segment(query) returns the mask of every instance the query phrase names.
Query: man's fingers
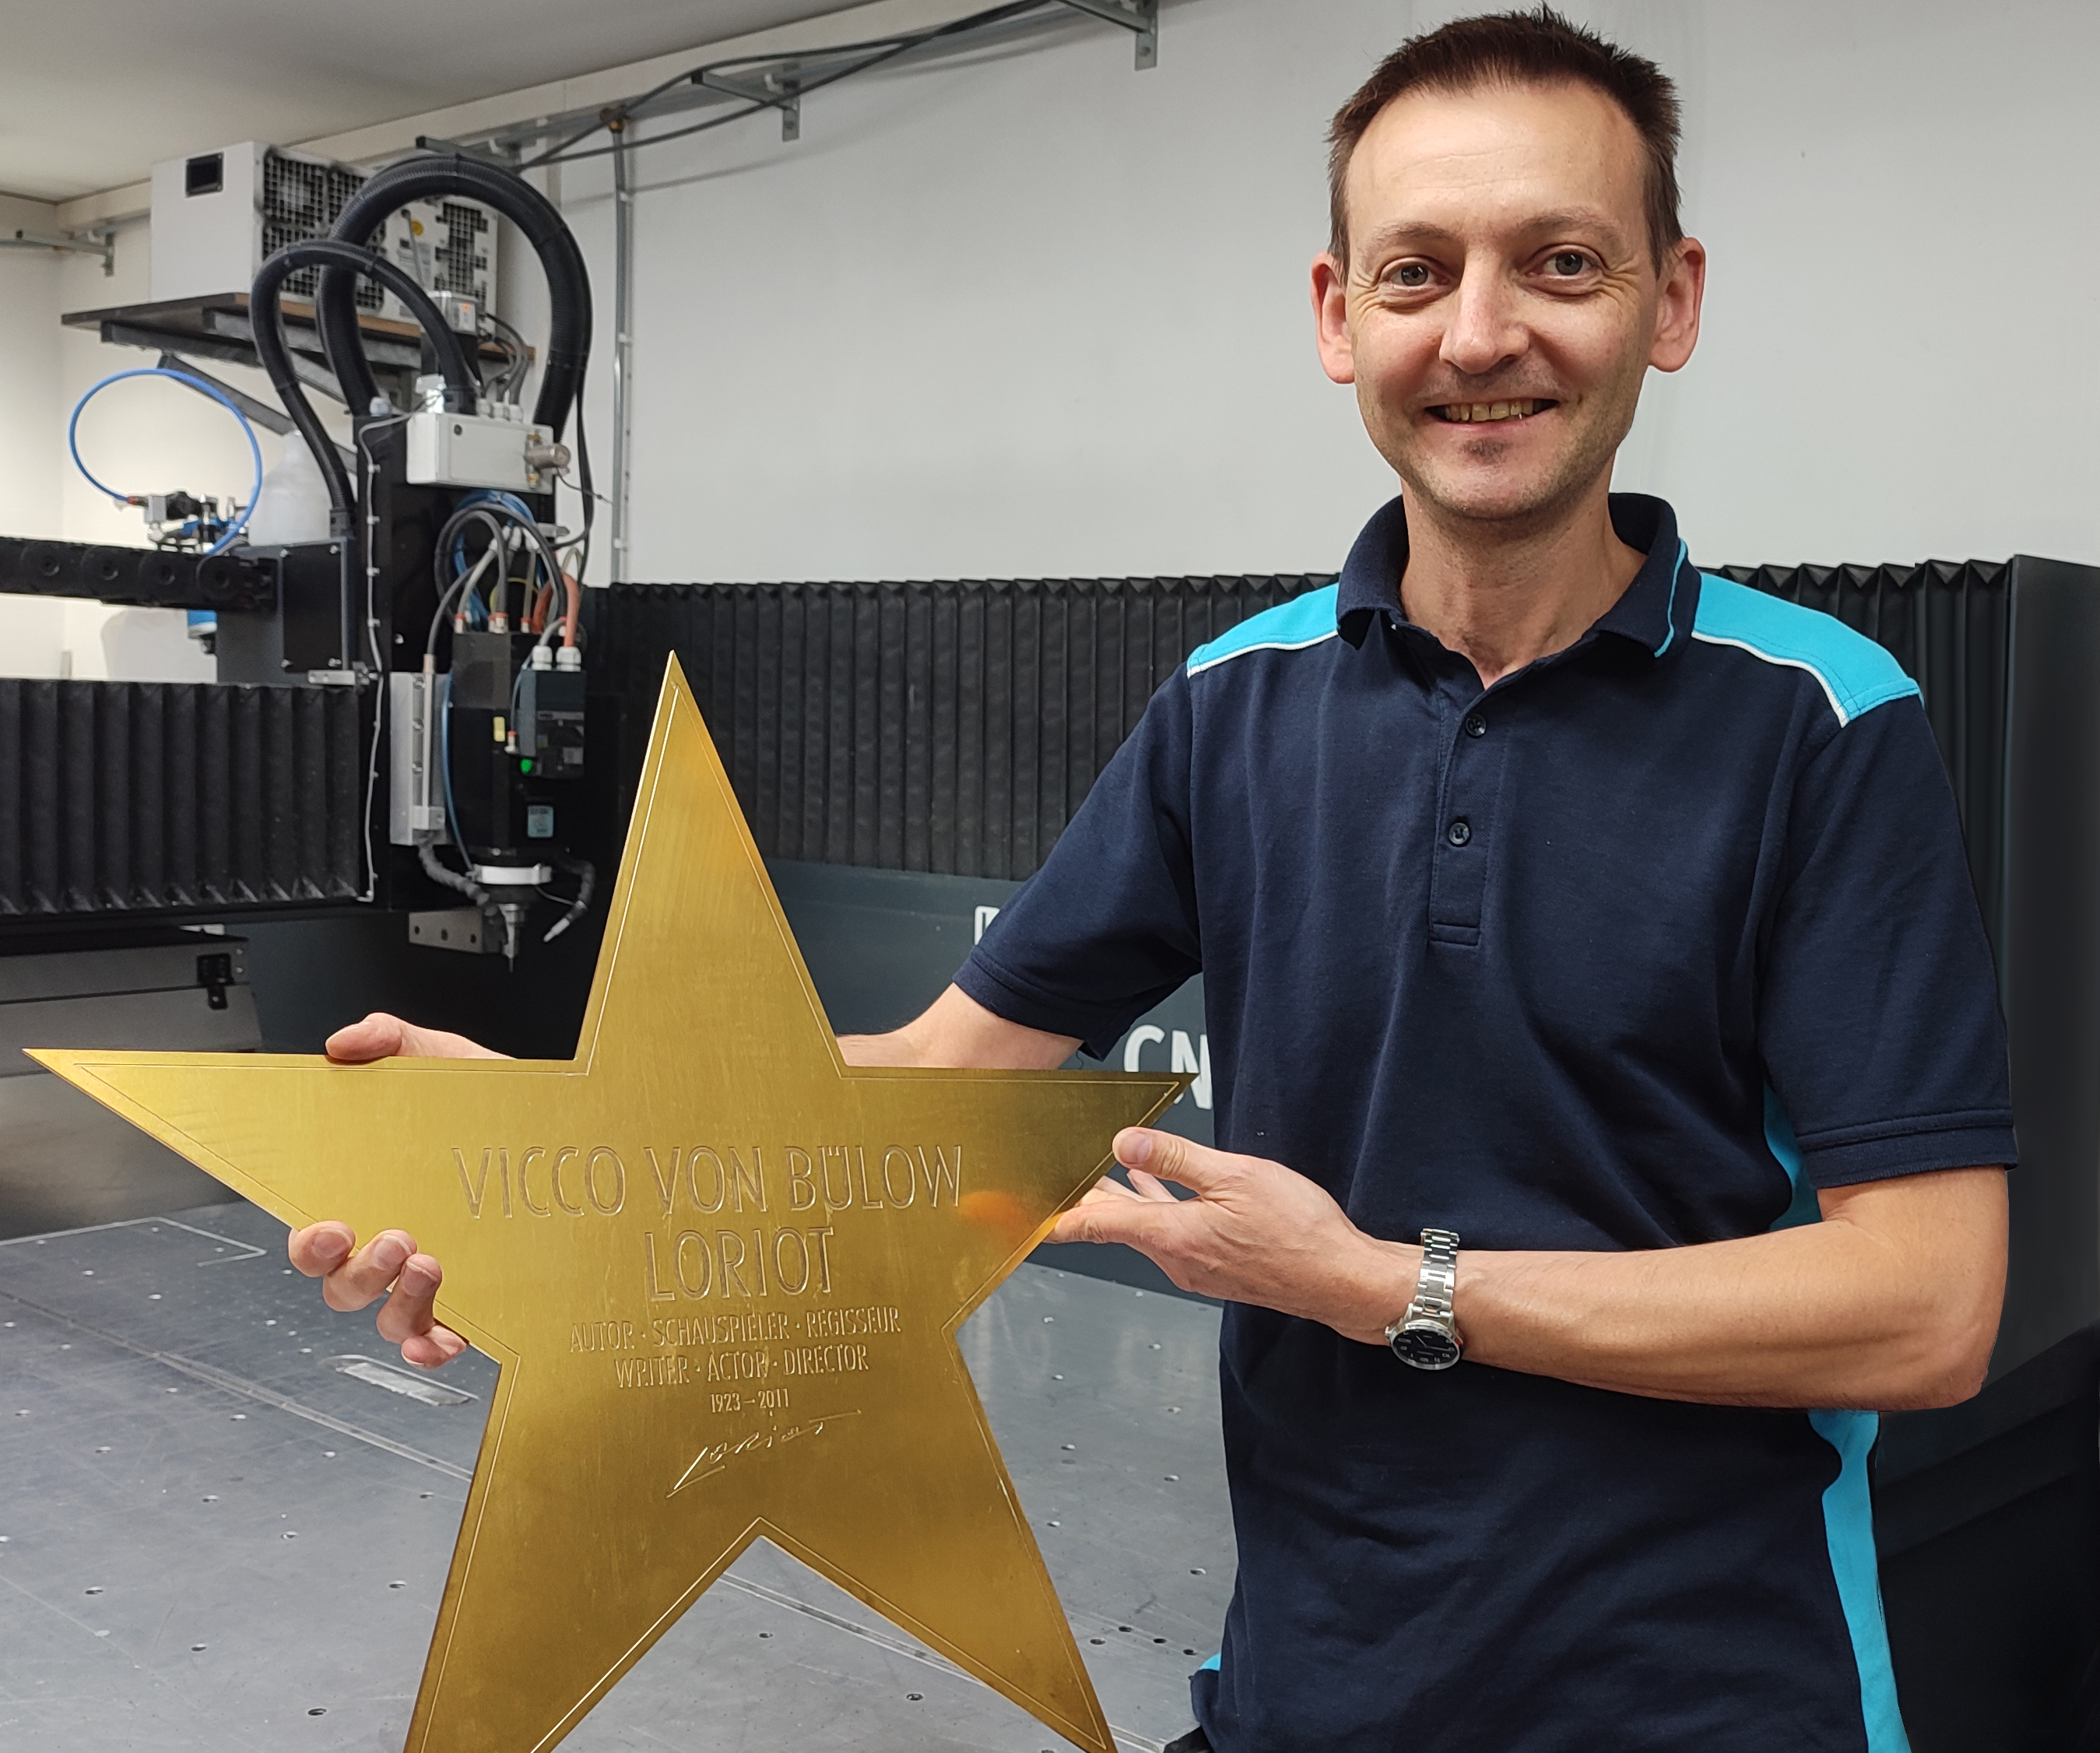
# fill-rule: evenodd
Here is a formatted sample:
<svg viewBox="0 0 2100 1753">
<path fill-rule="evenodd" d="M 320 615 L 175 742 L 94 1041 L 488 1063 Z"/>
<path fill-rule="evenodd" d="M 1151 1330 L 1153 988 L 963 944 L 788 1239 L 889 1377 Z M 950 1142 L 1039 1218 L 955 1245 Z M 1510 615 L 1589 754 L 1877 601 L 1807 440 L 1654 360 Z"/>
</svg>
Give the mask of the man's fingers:
<svg viewBox="0 0 2100 1753">
<path fill-rule="evenodd" d="M 1176 1202 L 1177 1197 L 1158 1177 L 1142 1168 L 1132 1168 L 1126 1170 L 1136 1196 L 1149 1202 Z"/>
<path fill-rule="evenodd" d="M 496 1058 L 505 1057 L 460 1035 L 448 1031 L 422 1028 L 386 1013 L 375 1013 L 333 1033 L 324 1045 L 329 1058 L 340 1063 L 362 1063 L 393 1056 L 445 1058 Z"/>
<path fill-rule="evenodd" d="M 466 1349 L 466 1342 L 461 1336 L 440 1325 L 434 1325 L 425 1333 L 412 1336 L 402 1342 L 400 1350 L 404 1361 L 419 1368 L 435 1369 L 448 1363 Z"/>
<path fill-rule="evenodd" d="M 1056 1242 L 1121 1243 L 1148 1252 L 1163 1239 L 1164 1226 L 1176 1221 L 1181 1201 L 1171 1200 L 1172 1211 L 1154 1201 L 1127 1195 L 1119 1199 L 1087 1199 L 1061 1216 L 1049 1238 Z"/>
<path fill-rule="evenodd" d="M 324 1042 L 324 1052 L 330 1059 L 340 1063 L 364 1063 L 404 1053 L 403 1040 L 409 1026 L 389 1013 L 373 1013 L 356 1022 L 335 1031 Z"/>
<path fill-rule="evenodd" d="M 442 1269 L 433 1256 L 413 1252 L 402 1263 L 391 1292 L 376 1318 L 381 1336 L 398 1345 L 430 1331 L 435 1324 L 433 1308 L 435 1296 L 442 1279 Z"/>
<path fill-rule="evenodd" d="M 308 1277 L 324 1277 L 347 1260 L 355 1246 L 355 1235 L 347 1225 L 336 1221 L 324 1221 L 291 1232 L 288 1239 L 288 1256 L 294 1268 Z"/>
<path fill-rule="evenodd" d="M 329 1307 L 342 1311 L 361 1309 L 387 1291 L 415 1252 L 414 1239 L 402 1230 L 390 1230 L 383 1232 L 323 1278 L 324 1296 Z"/>
<path fill-rule="evenodd" d="M 1132 1190 L 1111 1177 L 1105 1176 L 1098 1179 L 1082 1197 L 1082 1203 L 1095 1203 L 1104 1200 L 1132 1200 L 1139 1197 Z"/>
<path fill-rule="evenodd" d="M 1160 1180 L 1173 1181 L 1202 1194 L 1213 1192 L 1229 1184 L 1238 1172 L 1238 1159 L 1171 1133 L 1147 1128 L 1131 1128 L 1118 1133 L 1114 1148 L 1116 1160 L 1128 1171 L 1141 1171 Z"/>
</svg>

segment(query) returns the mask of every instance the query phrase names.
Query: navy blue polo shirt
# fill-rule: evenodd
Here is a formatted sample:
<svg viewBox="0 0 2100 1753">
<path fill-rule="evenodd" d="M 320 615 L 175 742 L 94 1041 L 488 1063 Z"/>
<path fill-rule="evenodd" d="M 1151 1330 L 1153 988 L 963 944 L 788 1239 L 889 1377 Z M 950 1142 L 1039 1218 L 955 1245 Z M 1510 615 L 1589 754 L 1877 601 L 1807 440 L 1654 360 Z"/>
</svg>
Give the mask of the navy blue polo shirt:
<svg viewBox="0 0 2100 1753">
<path fill-rule="evenodd" d="M 1406 1240 L 1436 1224 L 1482 1249 L 1628 1250 L 1704 1243 L 1816 1219 L 1815 1190 L 2015 1155 L 1996 985 L 1947 781 L 1915 687 L 1887 653 L 1829 617 L 1696 571 L 1664 503 L 1626 495 L 1611 516 L 1647 562 L 1623 596 L 1578 642 L 1482 691 L 1473 668 L 1403 616 L 1405 520 L 1396 500 L 1362 533 L 1337 585 L 1250 620 L 1202 649 L 1162 686 L 1035 879 L 999 912 L 957 982 L 998 1014 L 1102 1049 L 1191 974 L 1204 975 L 1220 1147 L 1277 1159 L 1319 1181 L 1370 1234 Z M 1880 1609 L 1866 1476 L 1873 1414 L 1714 1407 L 1626 1396 L 1470 1363 L 1430 1375 L 1309 1321 L 1233 1305 L 1223 1322 L 1223 1421 L 1241 1566 L 1218 1667 L 1196 1676 L 1196 1711 L 1219 1753 L 1670 1753 L 1904 1750 Z"/>
</svg>

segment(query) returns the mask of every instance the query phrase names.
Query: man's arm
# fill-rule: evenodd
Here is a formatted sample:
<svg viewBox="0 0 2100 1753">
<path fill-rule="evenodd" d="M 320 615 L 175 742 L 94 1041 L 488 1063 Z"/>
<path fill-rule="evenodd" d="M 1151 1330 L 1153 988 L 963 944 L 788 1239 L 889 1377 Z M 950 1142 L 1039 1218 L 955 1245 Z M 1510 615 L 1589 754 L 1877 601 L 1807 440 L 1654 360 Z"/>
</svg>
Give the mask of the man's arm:
<svg viewBox="0 0 2100 1753">
<path fill-rule="evenodd" d="M 884 1035 L 840 1036 L 840 1052 L 849 1065 L 1047 1071 L 1061 1066 L 1079 1046 L 1078 1038 L 1048 1033 L 1004 1019 L 951 984 L 923 1014 L 897 1030 Z"/>
<path fill-rule="evenodd" d="M 1612 1253 L 1460 1252 L 1454 1314 L 1470 1361 L 1626 1393 L 1710 1403 L 1901 1410 L 1957 1403 L 1980 1388 L 1999 1322 L 2005 1267 L 2006 1207 L 2004 1171 L 1980 1167 L 1902 1177 L 1822 1193 L 1823 1221 L 1756 1237 L 1659 1250 Z M 1146 1253 L 1184 1288 L 1318 1320 L 1352 1339 L 1376 1345 L 1414 1296 L 1421 1249 L 1366 1236 L 1316 1184 L 1280 1164 L 1211 1150 L 1167 1134 L 1132 1128 L 1118 1136 L 1116 1152 L 1138 1190 L 1105 1183 L 1059 1223 L 1056 1239 L 1125 1242 Z M 1177 1201 L 1161 1180 L 1192 1188 L 1197 1198 Z"/>
</svg>

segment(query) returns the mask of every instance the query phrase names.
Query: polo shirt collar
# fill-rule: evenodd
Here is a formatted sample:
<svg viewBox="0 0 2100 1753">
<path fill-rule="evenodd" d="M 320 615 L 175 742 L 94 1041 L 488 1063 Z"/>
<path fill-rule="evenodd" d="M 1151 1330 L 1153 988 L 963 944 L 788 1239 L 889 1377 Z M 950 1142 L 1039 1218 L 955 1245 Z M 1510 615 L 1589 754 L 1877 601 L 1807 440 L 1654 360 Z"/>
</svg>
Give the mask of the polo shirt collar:
<svg viewBox="0 0 2100 1753">
<path fill-rule="evenodd" d="M 1647 554 L 1643 564 L 1620 598 L 1597 620 L 1592 631 L 1620 635 L 1660 657 L 1688 639 L 1696 603 L 1696 579 L 1670 506 L 1660 498 L 1631 493 L 1609 495 L 1609 514 L 1619 539 Z M 1401 626 L 1409 625 L 1400 604 L 1398 585 L 1410 553 L 1403 500 L 1396 497 L 1371 518 L 1353 545 L 1339 576 L 1336 609 L 1337 630 L 1352 644 L 1360 647 L 1373 620 L 1388 616 Z"/>
</svg>

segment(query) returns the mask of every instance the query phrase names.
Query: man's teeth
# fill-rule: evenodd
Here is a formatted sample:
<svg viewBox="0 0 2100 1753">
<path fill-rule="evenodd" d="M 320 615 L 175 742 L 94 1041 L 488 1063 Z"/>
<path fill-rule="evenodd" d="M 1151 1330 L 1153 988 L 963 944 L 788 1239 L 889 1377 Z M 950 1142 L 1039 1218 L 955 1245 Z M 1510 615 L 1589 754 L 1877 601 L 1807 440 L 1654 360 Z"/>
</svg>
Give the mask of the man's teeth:
<svg viewBox="0 0 2100 1753">
<path fill-rule="evenodd" d="M 1439 411 L 1445 420 L 1460 422 L 1480 422 L 1528 417 L 1549 403 L 1539 399 L 1445 404 Z"/>
</svg>

